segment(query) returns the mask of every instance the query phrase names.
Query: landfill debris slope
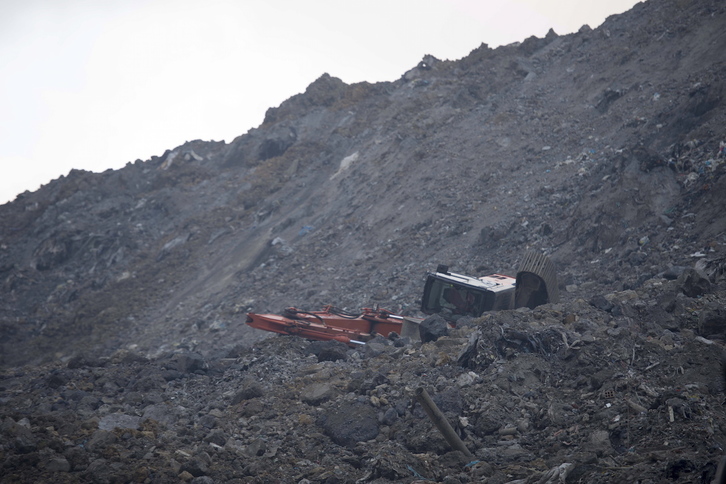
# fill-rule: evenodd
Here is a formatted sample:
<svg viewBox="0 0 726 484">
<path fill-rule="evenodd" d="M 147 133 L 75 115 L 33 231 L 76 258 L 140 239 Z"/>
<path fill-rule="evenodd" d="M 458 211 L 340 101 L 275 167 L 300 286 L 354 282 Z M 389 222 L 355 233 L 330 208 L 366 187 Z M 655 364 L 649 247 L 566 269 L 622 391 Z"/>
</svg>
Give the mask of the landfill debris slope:
<svg viewBox="0 0 726 484">
<path fill-rule="evenodd" d="M 347 84 L 327 74 L 268 113 L 263 124 L 230 142 L 190 141 L 157 157 L 98 174 L 76 170 L 0 208 L 0 473 L 3 482 L 445 482 L 450 483 L 711 482 L 726 442 L 723 349 L 726 326 L 726 109 L 726 4 L 715 0 L 650 0 L 593 28 L 562 37 L 554 33 L 495 49 L 482 45 L 455 62 L 427 56 L 395 82 Z M 328 303 L 351 310 L 380 305 L 400 314 L 416 315 L 426 272 L 441 262 L 464 274 L 513 273 L 528 249 L 549 254 L 559 271 L 561 302 L 536 308 L 490 313 L 427 343 L 383 336 L 357 349 L 255 331 L 244 324 L 246 311 L 279 313 L 286 305 L 315 310 Z M 414 398 L 418 387 L 426 389 L 475 458 L 453 451 Z"/>
</svg>

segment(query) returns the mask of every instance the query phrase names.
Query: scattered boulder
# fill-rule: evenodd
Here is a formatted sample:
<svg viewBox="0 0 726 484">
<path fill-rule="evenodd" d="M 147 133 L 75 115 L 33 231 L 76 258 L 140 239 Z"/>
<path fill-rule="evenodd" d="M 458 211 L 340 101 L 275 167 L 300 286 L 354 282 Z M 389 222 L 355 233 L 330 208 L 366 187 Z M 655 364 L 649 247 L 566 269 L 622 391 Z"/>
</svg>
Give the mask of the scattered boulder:
<svg viewBox="0 0 726 484">
<path fill-rule="evenodd" d="M 93 358 L 83 355 L 76 355 L 69 359 L 66 365 L 68 369 L 75 369 L 87 367 L 98 367 L 102 366 L 102 362 Z"/>
<path fill-rule="evenodd" d="M 48 472 L 70 472 L 71 468 L 71 465 L 67 459 L 63 457 L 53 457 L 46 463 L 45 467 Z"/>
<path fill-rule="evenodd" d="M 192 477 L 197 477 L 206 475 L 210 471 L 205 460 L 197 456 L 194 457 L 187 460 L 182 466 L 182 472 L 188 472 Z"/>
<path fill-rule="evenodd" d="M 726 308 L 717 303 L 709 303 L 700 312 L 698 322 L 698 330 L 699 334 L 707 336 L 718 336 L 722 338 L 726 337 Z"/>
<path fill-rule="evenodd" d="M 231 403 L 235 405 L 245 400 L 249 400 L 251 399 L 260 397 L 264 395 L 263 387 L 258 383 L 253 381 L 245 381 L 233 397 Z"/>
<path fill-rule="evenodd" d="M 609 312 L 613 310 L 614 304 L 607 299 L 601 295 L 597 295 L 592 297 L 589 301 L 591 305 L 603 311 Z"/>
<path fill-rule="evenodd" d="M 115 478 L 115 474 L 108 461 L 104 458 L 99 458 L 92 461 L 85 470 L 84 474 L 86 482 L 110 483 Z"/>
<path fill-rule="evenodd" d="M 677 280 L 684 272 L 687 268 L 683 266 L 669 266 L 667 270 L 663 272 L 663 277 L 668 280 Z"/>
<path fill-rule="evenodd" d="M 313 354 L 317 357 L 319 362 L 326 361 L 332 361 L 345 360 L 347 357 L 347 353 L 349 349 L 347 345 L 339 341 L 333 340 L 328 341 L 312 341 L 305 350 L 305 354 Z"/>
<path fill-rule="evenodd" d="M 201 354 L 193 353 L 179 353 L 172 356 L 172 361 L 175 362 L 177 370 L 182 373 L 192 373 L 204 371 L 205 367 L 206 367 L 204 359 Z"/>
<path fill-rule="evenodd" d="M 420 336 L 423 343 L 435 341 L 439 338 L 448 334 L 448 323 L 444 318 L 437 314 L 435 314 L 428 317 L 421 322 L 419 326 Z"/>
<path fill-rule="evenodd" d="M 367 441 L 375 438 L 379 432 L 378 420 L 375 410 L 369 405 L 356 402 L 352 402 L 343 404 L 336 409 L 332 410 L 320 417 L 317 424 L 322 427 L 325 433 L 338 445 L 352 447 L 357 443 Z"/>
<path fill-rule="evenodd" d="M 317 382 L 309 385 L 303 389 L 300 395 L 300 400 L 303 402 L 313 406 L 316 406 L 330 399 L 334 394 L 332 386 L 326 382 Z"/>
<path fill-rule="evenodd" d="M 219 429 L 214 429 L 203 439 L 207 442 L 213 443 L 221 447 L 225 445 L 228 439 L 227 434 L 223 430 Z"/>
<path fill-rule="evenodd" d="M 112 432 L 104 430 L 98 430 L 93 433 L 86 446 L 89 450 L 93 452 L 98 452 L 116 443 L 117 441 L 117 436 Z"/>
<path fill-rule="evenodd" d="M 711 288 L 711 284 L 707 277 L 706 277 L 694 269 L 690 268 L 683 271 L 680 277 L 679 275 L 678 282 L 679 286 L 684 294 L 689 297 L 694 298 L 710 292 Z"/>
</svg>

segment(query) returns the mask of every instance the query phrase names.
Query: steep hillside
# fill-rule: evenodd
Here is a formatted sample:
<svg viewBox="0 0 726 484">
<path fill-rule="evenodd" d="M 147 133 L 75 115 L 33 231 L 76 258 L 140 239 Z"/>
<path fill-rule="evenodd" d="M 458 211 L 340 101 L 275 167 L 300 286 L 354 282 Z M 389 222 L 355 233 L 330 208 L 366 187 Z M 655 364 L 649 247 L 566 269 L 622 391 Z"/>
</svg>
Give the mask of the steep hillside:
<svg viewBox="0 0 726 484">
<path fill-rule="evenodd" d="M 245 310 L 276 311 L 288 305 L 316 306 L 328 302 L 353 308 L 380 303 L 402 311 L 415 310 L 423 274 L 441 260 L 461 271 L 513 271 L 518 257 L 527 247 L 551 252 L 569 283 L 595 282 L 616 290 L 663 270 L 665 261 L 687 266 L 687 256 L 709 244 L 723 244 L 725 192 L 717 155 L 724 134 L 724 56 L 723 7 L 717 2 L 656 2 L 643 4 L 593 30 L 584 26 L 578 34 L 537 38 L 493 50 L 483 45 L 460 61 L 441 61 L 428 56 L 394 83 L 347 85 L 326 74 L 279 107 L 270 109 L 262 126 L 228 143 L 193 141 L 153 159 L 99 174 L 75 171 L 2 207 L 2 340 L 4 364 L 14 364 L 38 357 L 69 356 L 80 348 L 108 350 L 135 343 L 147 350 L 179 344 L 200 345 L 204 352 L 254 338 L 239 322 Z M 666 261 L 654 247 L 672 249 Z M 637 245 L 645 236 L 651 240 L 648 248 Z"/>
<path fill-rule="evenodd" d="M 494 466 L 476 478 L 532 478 L 563 462 L 578 462 L 581 482 L 617 482 L 619 469 L 633 465 L 648 483 L 660 481 L 662 459 L 671 459 L 669 480 L 692 483 L 693 471 L 710 475 L 726 420 L 719 406 L 718 358 L 726 331 L 724 274 L 726 270 L 726 5 L 720 0 L 649 0 L 593 29 L 564 36 L 554 34 L 494 49 L 482 44 L 463 59 L 446 62 L 427 55 L 396 82 L 348 85 L 326 73 L 298 95 L 269 110 L 262 125 L 228 143 L 193 140 L 154 158 L 97 174 L 77 170 L 0 207 L 0 355 L 4 446 L 0 455 L 20 483 L 49 477 L 30 468 L 67 451 L 64 441 L 43 448 L 38 432 L 53 428 L 74 445 L 99 433 L 108 442 L 66 460 L 68 480 L 123 481 L 133 459 L 151 462 L 137 482 L 164 482 L 189 477 L 291 482 L 344 482 L 412 478 L 428 466 L 429 478 L 443 480 L 458 463 L 410 456 L 409 467 L 385 461 L 380 452 L 444 455 L 446 446 L 426 441 L 427 430 L 402 403 L 416 385 L 432 385 L 443 394 L 461 374 L 476 373 L 449 398 L 467 401 L 451 411 L 472 425 L 466 442 Z M 558 266 L 563 302 L 533 311 L 507 311 L 481 319 L 438 345 L 380 343 L 381 348 L 339 354 L 336 363 L 315 363 L 307 342 L 269 336 L 243 325 L 246 312 L 278 312 L 288 305 L 314 310 L 327 303 L 350 309 L 380 305 L 402 314 L 417 314 L 425 272 L 444 262 L 461 274 L 512 273 L 527 249 L 547 252 Z M 387 429 L 362 449 L 338 436 L 341 430 L 322 421 L 320 407 L 334 413 L 349 404 Z M 616 411 L 595 410 L 603 391 L 626 394 L 620 409 L 643 416 L 638 432 L 615 425 Z M 513 404 L 528 424 L 502 436 L 526 435 L 518 452 L 493 438 Z M 688 435 L 645 442 L 650 432 L 676 432 L 653 414 L 680 407 Z M 218 468 L 211 464 L 223 451 L 206 449 L 203 463 L 166 466 L 169 459 L 192 459 L 191 442 L 204 440 L 226 450 Z M 324 429 L 312 437 L 301 431 L 288 436 L 301 451 L 280 450 L 279 464 L 270 463 L 282 446 L 280 432 L 295 425 Z M 146 420 L 128 436 L 103 419 L 120 412 Z M 332 380 L 324 399 L 300 402 L 312 381 Z M 656 457 L 624 461 L 636 443 Z M 547 460 L 543 453 L 554 442 L 552 433 L 573 438 L 555 442 L 557 459 Z M 706 422 L 708 443 L 699 438 L 695 415 Z M 688 454 L 682 467 L 670 452 L 673 446 Z M 253 436 L 267 447 L 249 449 Z M 124 463 L 114 472 L 105 460 Z M 206 435 L 216 426 L 226 437 Z M 575 439 L 577 424 L 589 431 Z M 650 401 L 633 400 L 631 389 Z M 485 404 L 480 392 L 496 394 Z"/>
</svg>

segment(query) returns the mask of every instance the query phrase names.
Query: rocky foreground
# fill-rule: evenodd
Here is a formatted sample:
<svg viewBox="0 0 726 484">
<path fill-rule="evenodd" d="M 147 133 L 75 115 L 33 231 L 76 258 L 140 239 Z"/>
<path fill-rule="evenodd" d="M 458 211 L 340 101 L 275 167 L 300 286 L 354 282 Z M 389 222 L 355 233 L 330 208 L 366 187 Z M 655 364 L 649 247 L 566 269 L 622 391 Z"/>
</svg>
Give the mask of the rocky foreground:
<svg viewBox="0 0 726 484">
<path fill-rule="evenodd" d="M 310 342 L 297 337 L 275 336 L 251 348 L 240 347 L 221 359 L 207 359 L 193 352 L 179 352 L 150 359 L 124 349 L 110 357 L 77 356 L 59 364 L 5 370 L 0 377 L 0 403 L 4 415 L 0 429 L 0 462 L 3 482 L 193 482 L 290 482 L 299 483 L 408 482 L 485 483 L 711 482 L 726 439 L 726 419 L 721 362 L 723 346 L 707 337 L 724 336 L 726 293 L 696 271 L 675 269 L 630 290 L 536 308 L 497 312 L 446 330 L 434 316 L 426 321 L 423 342 L 399 337 L 380 337 L 354 350 L 338 342 Z M 425 387 L 474 457 L 452 450 L 413 397 L 416 388 Z"/>
</svg>

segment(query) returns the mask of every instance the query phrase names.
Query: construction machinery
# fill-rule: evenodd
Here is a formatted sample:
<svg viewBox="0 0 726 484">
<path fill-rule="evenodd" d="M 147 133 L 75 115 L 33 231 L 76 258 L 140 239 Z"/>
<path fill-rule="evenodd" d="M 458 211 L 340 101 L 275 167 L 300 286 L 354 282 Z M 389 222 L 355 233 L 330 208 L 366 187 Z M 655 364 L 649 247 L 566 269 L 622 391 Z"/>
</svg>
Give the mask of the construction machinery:
<svg viewBox="0 0 726 484">
<path fill-rule="evenodd" d="M 519 267 L 516 277 L 497 274 L 480 277 L 472 277 L 450 272 L 447 266 L 440 264 L 435 272 L 428 272 L 421 304 L 421 311 L 425 314 L 440 314 L 446 319 L 452 321 L 462 316 L 478 317 L 488 311 L 511 309 L 523 307 L 534 308 L 542 304 L 559 302 L 559 294 L 556 273 L 553 263 L 547 256 L 534 252 L 526 254 Z"/>
<path fill-rule="evenodd" d="M 334 306 L 328 305 L 320 311 L 306 311 L 291 307 L 285 309 L 282 315 L 248 313 L 246 323 L 255 328 L 282 334 L 296 335 L 314 340 L 336 340 L 352 346 L 363 344 L 375 334 L 389 335 L 392 331 L 401 335 L 403 317 L 395 315 L 384 309 L 363 308 L 360 313 L 350 313 Z"/>
<path fill-rule="evenodd" d="M 421 304 L 421 312 L 428 315 L 439 314 L 453 326 L 462 316 L 477 317 L 488 311 L 511 309 L 523 307 L 534 308 L 542 304 L 559 302 L 559 296 L 556 273 L 554 266 L 548 256 L 530 251 L 521 262 L 516 277 L 497 274 L 480 277 L 473 277 L 450 272 L 447 265 L 439 265 L 436 271 L 427 273 Z M 295 308 L 287 308 L 282 315 L 247 313 L 246 324 L 256 328 L 283 334 L 297 335 L 314 340 L 337 340 L 352 346 L 363 344 L 377 334 L 402 333 L 406 322 L 417 323 L 422 319 L 398 316 L 384 309 L 364 309 L 359 313 L 350 313 L 329 305 L 321 311 L 306 311 Z"/>
</svg>

